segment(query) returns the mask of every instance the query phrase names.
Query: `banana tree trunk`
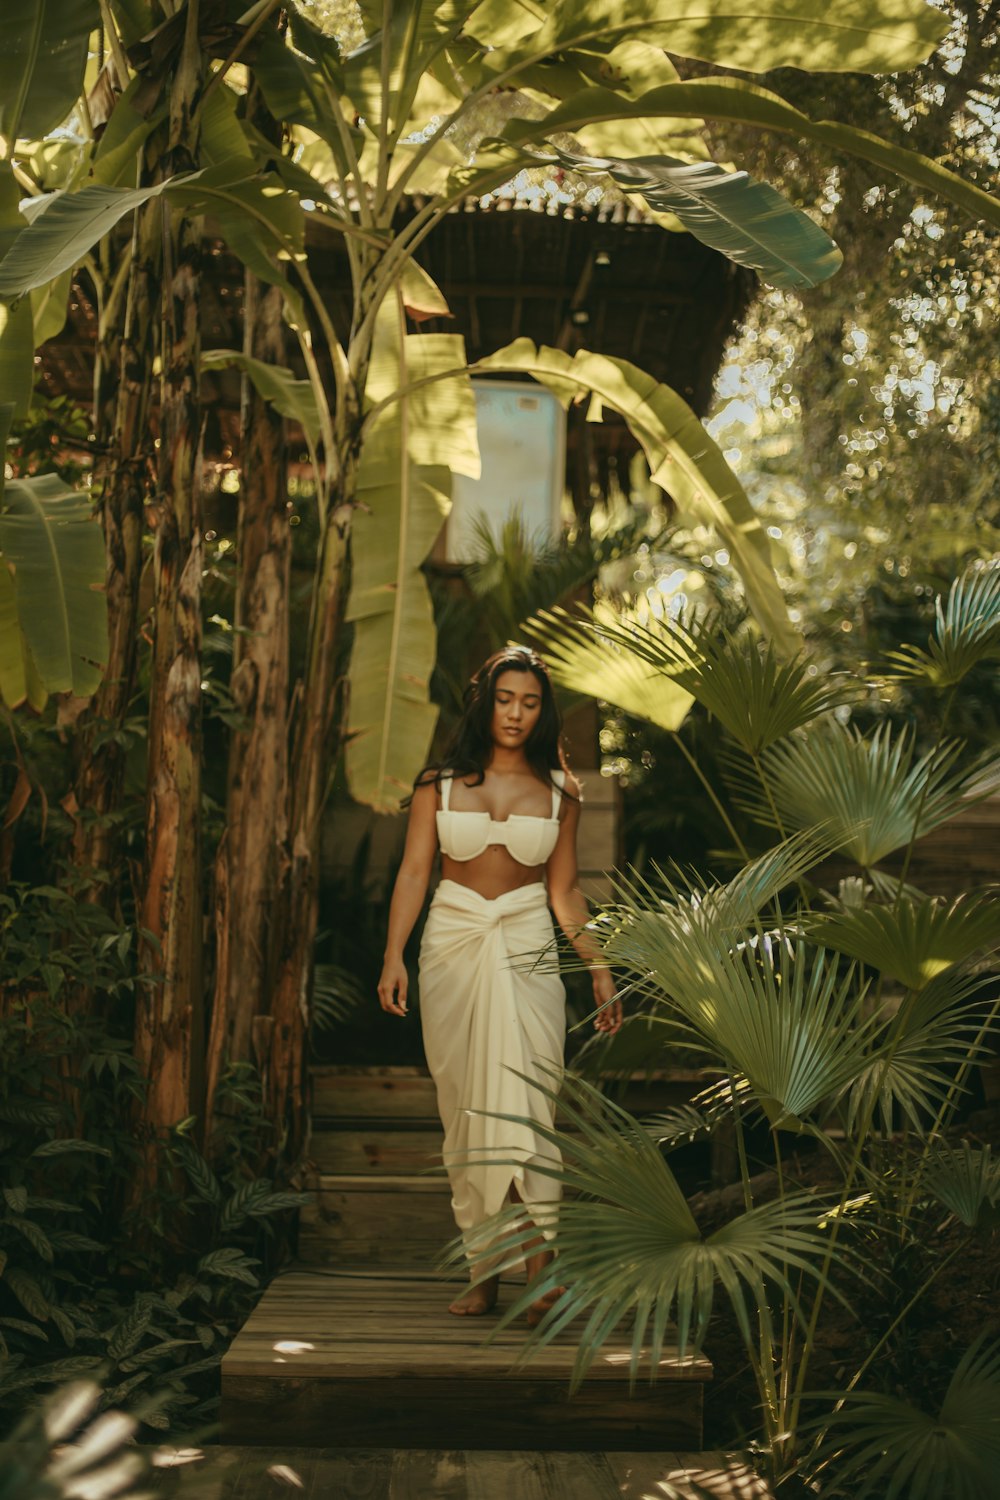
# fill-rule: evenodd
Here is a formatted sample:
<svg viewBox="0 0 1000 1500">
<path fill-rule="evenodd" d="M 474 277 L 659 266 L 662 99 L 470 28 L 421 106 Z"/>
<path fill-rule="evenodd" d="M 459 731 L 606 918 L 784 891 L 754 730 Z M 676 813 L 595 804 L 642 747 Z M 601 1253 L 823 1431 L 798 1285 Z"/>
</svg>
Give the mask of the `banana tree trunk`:
<svg viewBox="0 0 1000 1500">
<path fill-rule="evenodd" d="M 287 508 L 285 423 L 245 376 L 242 407 L 242 486 L 237 545 L 238 575 L 231 689 L 239 711 L 252 722 L 246 731 L 233 733 L 229 760 L 226 825 L 215 863 L 216 974 L 207 1061 L 207 1131 L 216 1110 L 216 1088 L 227 1063 L 251 1059 L 254 1019 L 269 1008 L 271 922 L 286 831 L 287 764 L 288 630 L 290 542 Z M 277 287 L 266 287 L 249 271 L 245 276 L 244 347 L 247 354 L 281 369 L 286 365 L 282 291 Z"/>
<path fill-rule="evenodd" d="M 341 470 L 341 490 L 327 520 L 319 557 L 306 675 L 300 700 L 290 768 L 287 855 L 275 929 L 275 980 L 271 998 L 270 1025 L 259 1030 L 260 1063 L 269 1115 L 275 1126 L 275 1143 L 287 1160 L 296 1161 L 306 1137 L 305 1041 L 317 926 L 321 816 L 336 754 L 335 740 L 338 732 L 336 667 L 339 632 L 344 613 L 347 559 L 356 472 L 356 453 Z"/>
<path fill-rule="evenodd" d="M 135 1053 L 148 1087 L 140 1112 L 146 1181 L 154 1168 L 154 1139 L 191 1113 L 200 1115 L 203 1095 L 202 892 L 201 855 L 201 618 L 203 551 L 201 509 L 199 366 L 200 357 L 199 298 L 202 255 L 200 225 L 185 218 L 173 223 L 164 207 L 164 294 L 162 303 L 159 498 L 154 553 L 153 648 L 148 749 L 145 888 L 141 922 L 148 935 L 139 953 L 143 980 L 137 990 Z M 170 171 L 190 169 L 199 154 L 191 114 L 201 90 L 204 62 L 198 38 L 199 5 L 189 0 L 182 55 L 170 91 Z"/>
<path fill-rule="evenodd" d="M 95 426 L 109 448 L 102 469 L 101 513 L 105 540 L 109 651 L 108 668 L 85 723 L 80 725 L 74 793 L 77 808 L 72 856 L 95 898 L 114 889 L 96 878 L 116 867 L 116 825 L 113 816 L 121 801 L 126 752 L 113 732 L 121 730 L 135 686 L 144 504 L 155 457 L 149 421 L 155 350 L 156 318 L 161 299 L 160 219 L 158 206 L 138 210 L 123 322 L 116 319 L 101 332 L 95 381 Z"/>
</svg>

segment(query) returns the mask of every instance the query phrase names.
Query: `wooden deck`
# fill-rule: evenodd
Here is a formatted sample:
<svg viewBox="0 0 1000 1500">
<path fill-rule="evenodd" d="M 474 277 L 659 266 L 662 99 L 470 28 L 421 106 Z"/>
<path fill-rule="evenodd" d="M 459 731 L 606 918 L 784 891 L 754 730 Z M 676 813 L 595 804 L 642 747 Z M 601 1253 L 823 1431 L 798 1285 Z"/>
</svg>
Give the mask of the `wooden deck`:
<svg viewBox="0 0 1000 1500">
<path fill-rule="evenodd" d="M 544 1453 L 517 1451 L 488 1452 L 408 1450 L 309 1450 L 271 1447 L 267 1449 L 223 1447 L 200 1450 L 158 1450 L 154 1496 L 192 1495 L 198 1500 L 275 1500 L 278 1495 L 303 1496 L 308 1500 L 664 1500 L 668 1481 L 685 1500 L 711 1496 L 715 1500 L 769 1500 L 769 1491 L 740 1460 L 717 1453 Z"/>
<path fill-rule="evenodd" d="M 517 1368 L 524 1345 L 524 1332 L 512 1327 L 486 1344 L 491 1320 L 455 1318 L 445 1311 L 455 1287 L 426 1272 L 383 1274 L 347 1270 L 331 1274 L 303 1268 L 276 1278 L 237 1337 L 222 1363 L 222 1438 L 227 1444 L 286 1443 L 334 1448 L 513 1450 L 696 1450 L 701 1445 L 703 1386 L 713 1373 L 707 1359 L 666 1355 L 654 1386 L 644 1380 L 629 1393 L 627 1341 L 621 1337 L 608 1343 L 579 1392 L 571 1398 L 567 1390 L 577 1342 L 572 1327 L 528 1365 Z M 501 1307 L 521 1291 L 516 1283 L 502 1287 Z"/>
</svg>

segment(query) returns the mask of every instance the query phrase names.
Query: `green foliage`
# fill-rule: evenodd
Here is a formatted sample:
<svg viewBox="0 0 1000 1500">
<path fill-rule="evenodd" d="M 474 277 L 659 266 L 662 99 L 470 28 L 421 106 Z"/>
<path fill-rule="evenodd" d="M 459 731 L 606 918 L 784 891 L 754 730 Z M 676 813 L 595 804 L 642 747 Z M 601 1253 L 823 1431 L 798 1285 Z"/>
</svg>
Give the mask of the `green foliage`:
<svg viewBox="0 0 1000 1500">
<path fill-rule="evenodd" d="M 912 733 L 893 733 L 890 725 L 883 724 L 866 737 L 853 727 L 832 722 L 810 726 L 801 737 L 784 739 L 768 749 L 763 758 L 762 788 L 741 779 L 743 803 L 761 822 L 784 828 L 808 827 L 825 818 L 831 822 L 837 847 L 865 869 L 991 794 L 997 785 L 1000 760 L 992 755 L 984 762 L 962 763 L 960 742 L 940 742 L 918 757 Z"/>
<path fill-rule="evenodd" d="M 962 681 L 975 666 L 984 661 L 996 661 L 1000 655 L 1000 565 L 986 567 L 972 566 L 954 582 L 945 601 L 937 600 L 935 628 L 925 651 L 913 645 L 888 654 L 899 676 L 922 680 L 939 689 L 953 687 Z"/>
<path fill-rule="evenodd" d="M 931 1413 L 901 1398 L 873 1391 L 853 1390 L 838 1399 L 841 1404 L 831 1417 L 823 1457 L 831 1464 L 838 1483 L 860 1500 L 936 1500 L 946 1494 L 950 1500 L 980 1500 L 993 1489 L 1000 1459 L 1000 1344 L 990 1343 L 985 1332 L 963 1353 L 953 1373 L 940 1407 Z"/>
<path fill-rule="evenodd" d="M 608 610 L 594 616 L 582 611 L 575 620 L 559 614 L 540 617 L 531 627 L 554 655 L 554 669 L 559 680 L 581 692 L 588 692 L 648 717 L 615 690 L 615 681 L 632 682 L 645 664 L 644 677 L 667 678 L 710 712 L 746 753 L 754 755 L 820 715 L 850 701 L 847 681 L 819 679 L 804 656 L 783 659 L 769 639 L 765 645 L 746 633 L 739 638 L 724 627 L 716 614 L 684 620 L 680 617 L 640 625 L 631 619 L 619 620 Z"/>
<path fill-rule="evenodd" d="M 9 1417 L 49 1386 L 80 1378 L 101 1381 L 101 1408 L 126 1405 L 153 1431 L 203 1423 L 215 1411 L 219 1359 L 258 1294 L 268 1267 L 280 1253 L 289 1216 L 305 1199 L 261 1173 L 269 1152 L 258 1083 L 250 1066 L 230 1070 L 219 1090 L 220 1132 L 210 1163 L 189 1135 L 193 1121 L 179 1128 L 161 1151 L 158 1191 L 138 1208 L 127 1203 L 127 1186 L 137 1153 L 129 1118 L 143 1090 L 128 1036 L 134 985 L 135 934 L 98 907 L 56 887 L 18 887 L 0 896 L 0 957 L 5 978 L 0 1035 L 0 1411 Z M 81 1013 L 72 1003 L 79 987 L 91 995 L 91 1008 Z"/>
</svg>

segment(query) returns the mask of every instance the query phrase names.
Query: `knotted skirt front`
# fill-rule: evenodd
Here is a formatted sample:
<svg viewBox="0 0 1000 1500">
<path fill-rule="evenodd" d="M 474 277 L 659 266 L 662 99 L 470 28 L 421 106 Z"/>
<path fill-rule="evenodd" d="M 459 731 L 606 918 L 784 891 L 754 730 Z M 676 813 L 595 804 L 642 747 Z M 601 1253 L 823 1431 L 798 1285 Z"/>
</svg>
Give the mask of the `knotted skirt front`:
<svg viewBox="0 0 1000 1500">
<path fill-rule="evenodd" d="M 503 1207 L 512 1181 L 522 1201 L 539 1209 L 535 1222 L 551 1238 L 560 1186 L 536 1169 L 541 1158 L 549 1164 L 559 1160 L 558 1149 L 538 1134 L 533 1123 L 552 1125 L 554 1110 L 549 1100 L 521 1077 L 537 1078 L 551 1089 L 556 1081 L 538 1068 L 562 1069 L 565 1034 L 565 992 L 550 951 L 544 968 L 531 968 L 533 958 L 552 943 L 554 934 L 543 883 L 528 884 L 490 900 L 453 881 L 442 880 L 434 894 L 420 948 L 420 1011 L 426 1059 L 435 1084 L 444 1134 L 443 1159 L 449 1175 L 455 1219 L 461 1231 L 472 1229 Z M 529 1123 L 516 1123 L 496 1115 L 518 1116 Z"/>
</svg>

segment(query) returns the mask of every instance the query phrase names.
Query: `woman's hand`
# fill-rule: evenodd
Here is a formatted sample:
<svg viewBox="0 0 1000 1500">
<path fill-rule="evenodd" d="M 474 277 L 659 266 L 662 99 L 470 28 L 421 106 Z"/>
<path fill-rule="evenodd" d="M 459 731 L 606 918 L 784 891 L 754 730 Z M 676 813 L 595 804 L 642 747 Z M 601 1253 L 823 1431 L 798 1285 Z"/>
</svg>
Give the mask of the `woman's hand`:
<svg viewBox="0 0 1000 1500">
<path fill-rule="evenodd" d="M 405 1016 L 407 1011 L 408 974 L 402 959 L 390 959 L 386 958 L 378 986 L 378 994 L 382 1009 L 389 1014 Z"/>
<path fill-rule="evenodd" d="M 591 970 L 595 1005 L 601 1008 L 595 1019 L 595 1029 L 612 1035 L 618 1032 L 622 1023 L 622 1005 L 620 999 L 615 998 L 616 989 L 610 970 L 602 967 Z"/>
</svg>

